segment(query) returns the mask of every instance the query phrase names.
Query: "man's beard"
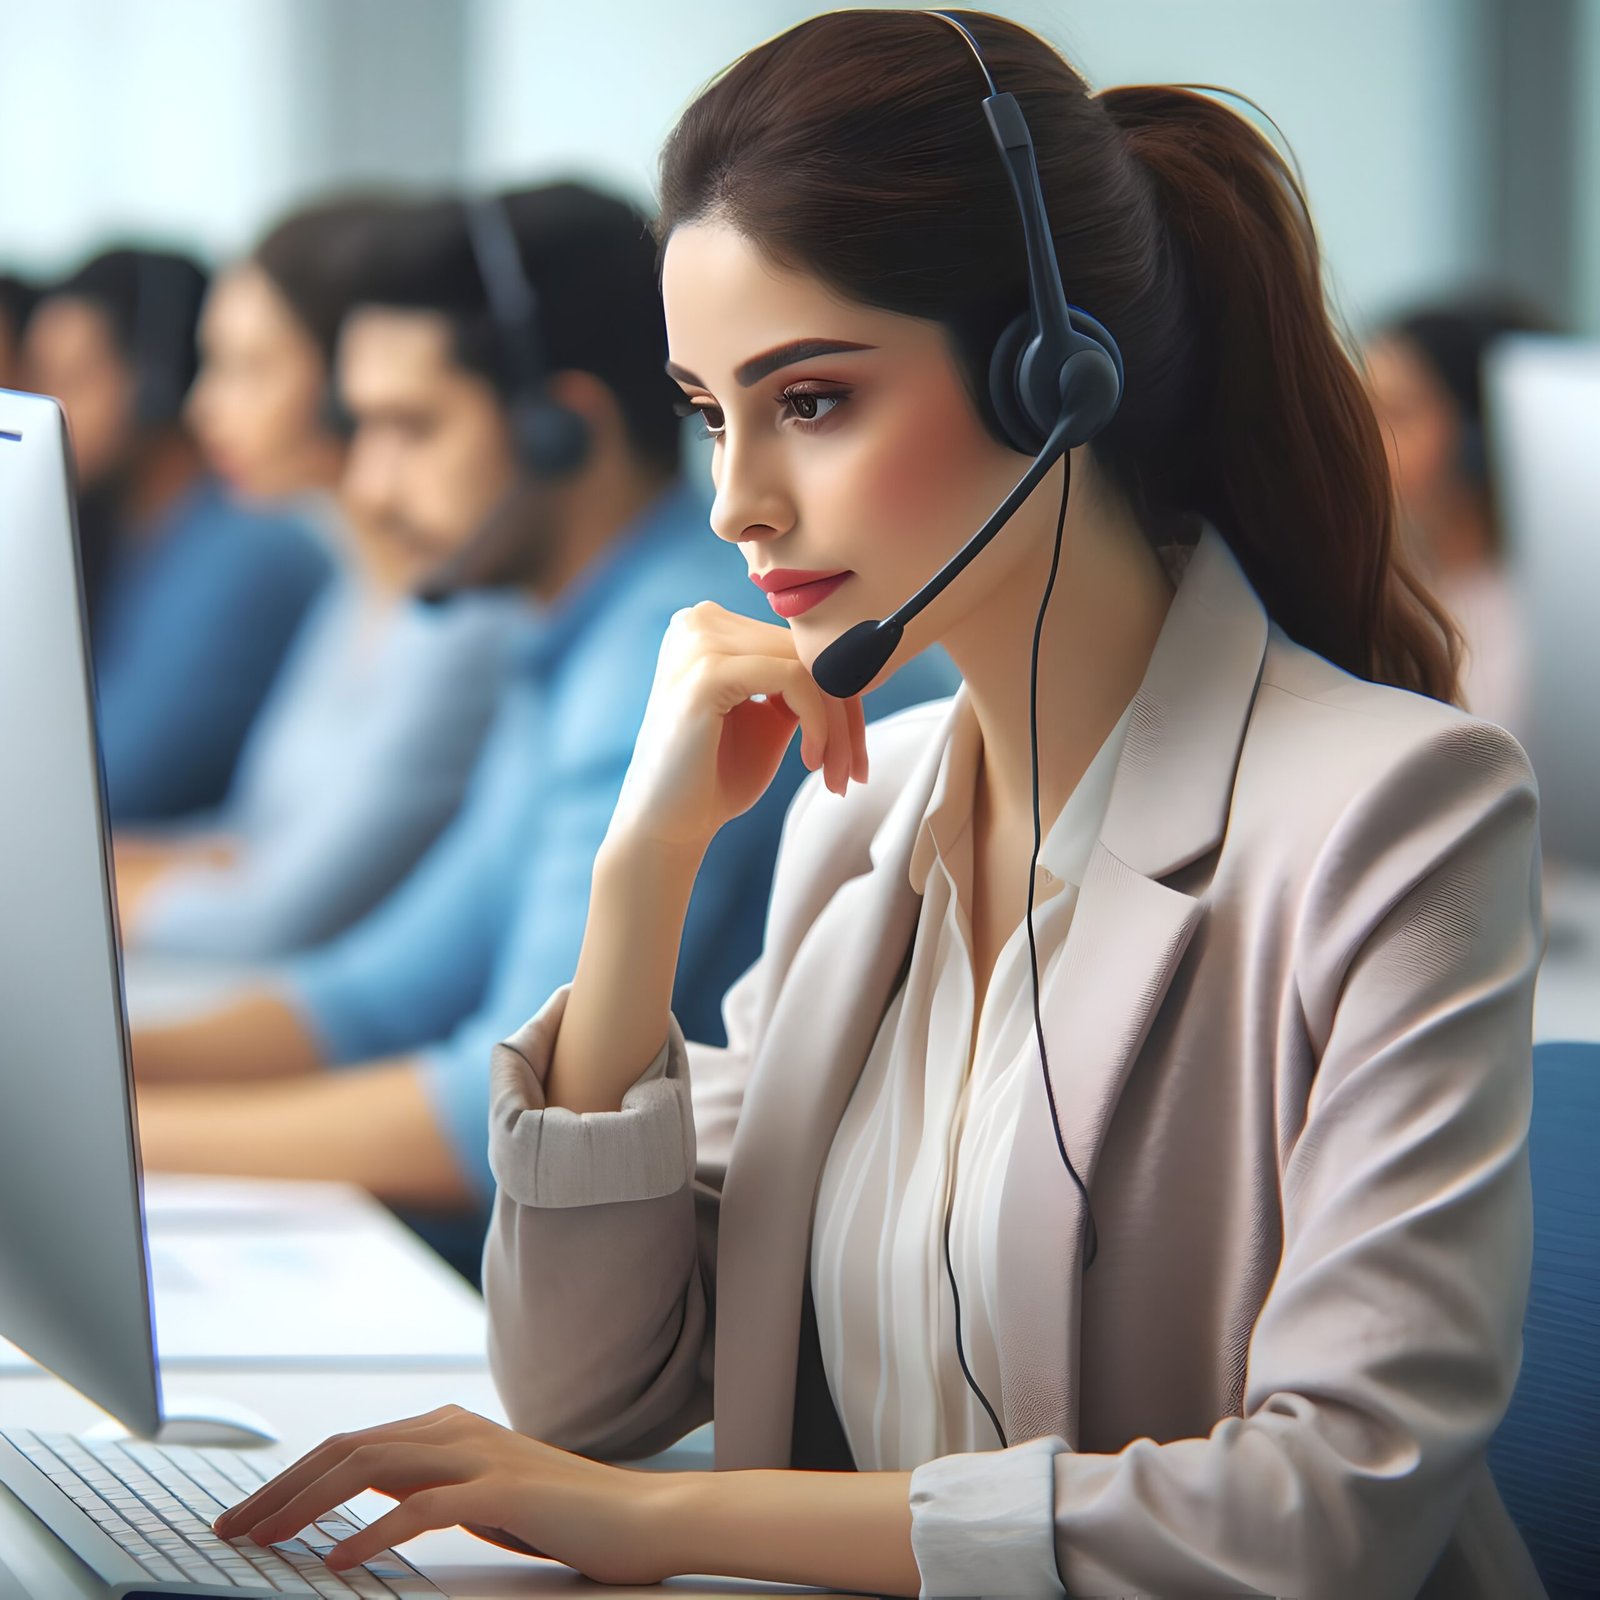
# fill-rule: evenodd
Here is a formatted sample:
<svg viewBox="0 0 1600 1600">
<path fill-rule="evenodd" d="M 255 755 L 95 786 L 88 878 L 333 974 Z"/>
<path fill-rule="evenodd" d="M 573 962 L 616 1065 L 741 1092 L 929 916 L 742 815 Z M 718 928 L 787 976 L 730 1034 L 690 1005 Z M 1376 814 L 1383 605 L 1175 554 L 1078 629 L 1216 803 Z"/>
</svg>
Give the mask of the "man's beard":
<svg viewBox="0 0 1600 1600">
<path fill-rule="evenodd" d="M 460 549 L 431 572 L 419 586 L 419 597 L 436 603 L 462 591 L 538 587 L 556 563 L 561 541 L 558 520 L 550 494 L 520 479 L 492 509 Z"/>
</svg>

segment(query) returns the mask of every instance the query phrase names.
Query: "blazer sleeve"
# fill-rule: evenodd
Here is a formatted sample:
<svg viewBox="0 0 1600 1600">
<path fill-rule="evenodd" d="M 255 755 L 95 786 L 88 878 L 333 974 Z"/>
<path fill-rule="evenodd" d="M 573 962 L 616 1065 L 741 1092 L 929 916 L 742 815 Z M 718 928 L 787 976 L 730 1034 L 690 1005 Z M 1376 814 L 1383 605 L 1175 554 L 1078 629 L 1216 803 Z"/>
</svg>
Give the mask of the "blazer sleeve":
<svg viewBox="0 0 1600 1600">
<path fill-rule="evenodd" d="M 720 1198 L 743 1092 L 784 961 L 770 947 L 728 992 L 722 1010 L 729 1043 L 722 1049 L 688 1043 L 674 1017 L 662 1050 L 625 1094 L 619 1111 L 580 1113 L 545 1106 L 543 1092 L 570 986 L 561 988 L 530 1022 L 493 1051 L 489 1157 L 497 1186 L 483 1262 L 491 1371 L 513 1427 L 552 1444 L 600 1458 L 624 1459 L 656 1453 L 712 1417 L 716 1245 Z M 808 781 L 791 807 L 783 830 L 786 841 L 818 787 Z"/>
<path fill-rule="evenodd" d="M 1302 895 L 1292 957 L 1296 993 L 1317 1065 L 1303 1121 L 1281 1165 L 1283 1244 L 1278 1274 L 1253 1328 L 1241 1415 L 1221 1419 L 1206 1437 L 1161 1443 L 1139 1438 L 1114 1455 L 1075 1454 L 1059 1439 L 927 1463 L 912 1476 L 913 1539 L 927 1594 L 1004 1594 L 1049 1551 L 1067 1593 L 1262 1593 L 1320 1600 L 1355 1595 L 1384 1600 L 1415 1596 L 1449 1540 L 1516 1380 L 1530 1264 L 1531 1206 L 1527 1158 L 1533 989 L 1543 946 L 1536 784 L 1520 746 L 1499 727 L 1460 717 L 1409 749 L 1352 799 L 1322 847 Z M 1009 1521 L 961 1533 L 963 1521 L 997 1499 L 979 1492 L 987 1474 L 1010 1475 Z"/>
</svg>

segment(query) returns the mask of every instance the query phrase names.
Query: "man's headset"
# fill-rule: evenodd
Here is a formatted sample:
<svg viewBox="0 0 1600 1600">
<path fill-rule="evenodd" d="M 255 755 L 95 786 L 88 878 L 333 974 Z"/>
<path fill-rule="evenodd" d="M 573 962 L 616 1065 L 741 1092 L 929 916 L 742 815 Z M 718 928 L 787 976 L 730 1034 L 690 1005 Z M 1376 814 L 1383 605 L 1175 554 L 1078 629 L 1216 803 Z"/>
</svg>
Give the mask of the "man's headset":
<svg viewBox="0 0 1600 1600">
<path fill-rule="evenodd" d="M 425 603 L 440 604 L 464 589 L 498 586 L 509 567 L 508 546 L 526 535 L 513 509 L 527 481 L 557 482 L 577 472 L 588 460 L 592 441 L 588 424 L 580 414 L 552 399 L 548 387 L 549 373 L 539 319 L 538 297 L 528 273 L 504 201 L 491 195 L 464 201 L 467 236 L 494 330 L 509 431 L 520 480 L 491 512 L 458 553 L 425 580 L 417 593 Z"/>
<path fill-rule="evenodd" d="M 1060 458 L 1101 431 L 1115 414 L 1123 391 L 1123 360 L 1115 340 L 1099 322 L 1067 301 L 1049 225 L 1031 133 L 1015 96 L 999 93 L 974 34 L 954 14 L 930 12 L 957 30 L 976 58 L 990 92 L 982 104 L 1022 219 L 1030 306 L 1000 334 L 988 367 L 989 396 L 1008 442 L 1034 460 L 1002 503 L 966 544 L 929 582 L 886 620 L 860 622 L 824 650 L 813 665 L 813 677 L 824 691 L 842 699 L 860 693 L 891 657 L 907 623 L 943 592 L 1005 525 Z M 1096 1236 L 1087 1191 L 1066 1150 L 1050 1077 L 1039 998 L 1040 980 L 1033 914 L 1041 829 L 1038 771 L 1038 660 L 1043 624 L 1060 559 L 1066 504 L 1064 485 L 1056 534 L 1055 555 L 1035 627 L 1030 686 L 1030 720 L 1034 840 L 1027 894 L 1027 920 L 1036 1040 L 1059 1153 L 1084 1202 L 1087 1239 L 1086 1265 L 1093 1262 Z M 952 1295 L 957 1354 L 966 1381 L 986 1411 L 1003 1448 L 1007 1442 L 1001 1420 L 973 1376 L 964 1353 L 959 1294 L 949 1247 L 954 1186 L 947 1186 L 943 1224 L 944 1257 Z"/>
<path fill-rule="evenodd" d="M 585 463 L 590 449 L 589 425 L 581 415 L 555 401 L 548 392 L 549 373 L 539 319 L 537 294 L 526 271 L 504 201 L 496 197 L 476 197 L 465 201 L 465 217 L 471 248 L 498 338 L 513 446 L 520 467 L 531 477 L 554 480 L 572 474 Z"/>
</svg>

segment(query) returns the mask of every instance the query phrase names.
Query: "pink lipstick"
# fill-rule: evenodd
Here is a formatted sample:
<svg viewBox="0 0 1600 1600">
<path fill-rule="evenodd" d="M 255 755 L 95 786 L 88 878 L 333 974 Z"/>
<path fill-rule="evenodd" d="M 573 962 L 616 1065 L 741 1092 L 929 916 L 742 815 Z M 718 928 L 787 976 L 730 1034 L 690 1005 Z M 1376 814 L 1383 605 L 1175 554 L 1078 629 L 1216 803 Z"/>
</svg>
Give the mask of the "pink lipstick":
<svg viewBox="0 0 1600 1600">
<path fill-rule="evenodd" d="M 853 575 L 851 571 L 818 572 L 778 568 L 765 573 L 750 575 L 753 582 L 765 592 L 774 611 L 787 620 L 800 616 L 825 600 Z"/>
</svg>

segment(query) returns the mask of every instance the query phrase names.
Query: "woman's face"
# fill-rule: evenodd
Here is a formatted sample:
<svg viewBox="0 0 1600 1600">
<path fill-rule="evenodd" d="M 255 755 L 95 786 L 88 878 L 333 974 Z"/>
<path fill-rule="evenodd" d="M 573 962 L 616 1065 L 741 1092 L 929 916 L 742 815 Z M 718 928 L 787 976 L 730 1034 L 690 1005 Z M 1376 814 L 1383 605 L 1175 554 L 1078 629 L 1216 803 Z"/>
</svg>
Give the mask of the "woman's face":
<svg viewBox="0 0 1600 1600">
<path fill-rule="evenodd" d="M 800 660 L 809 668 L 821 650 L 858 621 L 888 616 L 963 546 L 1020 475 L 1026 459 L 996 442 L 982 424 L 938 324 L 844 300 L 814 276 L 773 266 L 751 243 L 723 224 L 706 221 L 677 227 L 666 245 L 662 275 L 671 372 L 714 436 L 712 530 L 740 544 L 753 577 L 782 571 L 819 579 L 814 588 L 778 595 L 774 613 L 789 620 Z M 1028 554 L 1028 532 L 1009 529 L 977 558 L 962 579 L 907 628 L 901 659 L 947 635 L 949 624 L 999 585 Z M 1034 496 L 1015 520 L 1023 524 L 1040 519 L 1042 497 Z M 819 580 L 842 573 L 836 586 Z"/>
<path fill-rule="evenodd" d="M 1456 484 L 1462 422 L 1451 396 L 1405 339 L 1386 336 L 1371 343 L 1366 352 L 1368 382 L 1383 433 L 1392 475 L 1403 511 L 1412 519 L 1425 518 L 1443 491 Z"/>
<path fill-rule="evenodd" d="M 215 471 L 239 493 L 252 498 L 277 498 L 319 486 L 332 439 L 322 425 L 327 372 L 320 348 L 263 269 L 245 262 L 218 277 L 205 303 L 199 334 L 202 366 L 188 402 L 188 418 Z"/>
<path fill-rule="evenodd" d="M 60 401 L 68 421 L 79 483 L 85 490 L 95 489 L 123 465 L 135 443 L 135 373 L 118 347 L 113 321 L 103 308 L 90 300 L 63 295 L 46 299 L 29 320 L 24 341 L 24 363 L 31 385 Z"/>
</svg>

